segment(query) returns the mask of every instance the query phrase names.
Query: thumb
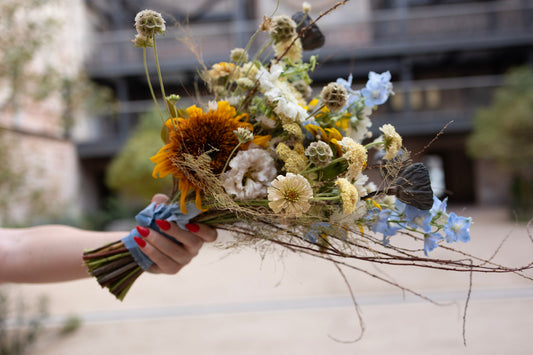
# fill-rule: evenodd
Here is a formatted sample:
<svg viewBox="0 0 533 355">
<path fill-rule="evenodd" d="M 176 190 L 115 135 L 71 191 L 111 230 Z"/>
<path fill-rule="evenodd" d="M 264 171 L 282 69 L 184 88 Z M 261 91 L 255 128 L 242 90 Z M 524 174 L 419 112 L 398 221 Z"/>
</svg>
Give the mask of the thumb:
<svg viewBox="0 0 533 355">
<path fill-rule="evenodd" d="M 152 202 L 154 202 L 158 204 L 163 203 L 164 203 L 168 202 L 169 198 L 168 196 L 164 194 L 158 194 L 160 193 L 156 194 L 152 197 Z"/>
</svg>

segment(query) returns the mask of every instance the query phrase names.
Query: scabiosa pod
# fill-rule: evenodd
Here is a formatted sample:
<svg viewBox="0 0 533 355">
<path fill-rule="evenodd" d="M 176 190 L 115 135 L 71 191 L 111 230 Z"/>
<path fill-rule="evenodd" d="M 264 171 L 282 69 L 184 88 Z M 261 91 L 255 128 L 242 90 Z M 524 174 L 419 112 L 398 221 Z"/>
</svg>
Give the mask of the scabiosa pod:
<svg viewBox="0 0 533 355">
<path fill-rule="evenodd" d="M 344 86 L 336 82 L 332 82 L 323 88 L 321 94 L 321 98 L 324 105 L 332 112 L 337 112 L 341 110 L 345 106 L 348 99 L 348 92 Z"/>
<path fill-rule="evenodd" d="M 135 20 L 135 27 L 139 35 L 146 37 L 153 37 L 156 35 L 164 35 L 166 30 L 165 21 L 160 13 L 155 11 L 146 9 L 141 11 L 136 15 Z"/>
<path fill-rule="evenodd" d="M 309 158 L 310 162 L 319 167 L 324 167 L 328 165 L 331 161 L 333 156 L 333 152 L 328 144 L 322 141 L 314 142 L 309 144 L 305 151 L 305 155 Z"/>
<path fill-rule="evenodd" d="M 272 37 L 276 43 L 280 42 L 284 42 L 291 41 L 296 35 L 296 23 L 289 17 L 284 15 L 280 15 L 272 18 L 272 25 L 269 30 Z"/>
<path fill-rule="evenodd" d="M 154 42 L 153 37 L 149 37 L 139 34 L 137 34 L 132 42 L 133 42 L 135 47 L 143 48 L 152 47 L 154 46 Z"/>
</svg>

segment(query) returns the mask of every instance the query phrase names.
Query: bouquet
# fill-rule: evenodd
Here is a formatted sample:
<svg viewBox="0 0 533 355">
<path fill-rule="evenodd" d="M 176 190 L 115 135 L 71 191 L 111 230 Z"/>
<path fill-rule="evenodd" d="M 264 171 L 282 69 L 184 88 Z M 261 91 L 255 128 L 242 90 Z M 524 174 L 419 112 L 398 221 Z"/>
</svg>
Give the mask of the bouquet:
<svg viewBox="0 0 533 355">
<path fill-rule="evenodd" d="M 235 245 L 266 243 L 331 261 L 335 264 L 360 270 L 349 261 L 359 260 L 374 263 L 428 267 L 446 270 L 475 272 L 514 272 L 524 277 L 521 271 L 531 266 L 513 269 L 464 253 L 448 244 L 469 241 L 472 219 L 447 212 L 447 199 L 439 200 L 432 192 L 428 170 L 403 147 L 402 138 L 391 124 L 380 126 L 377 138 L 371 135 L 371 115 L 394 94 L 391 74 L 370 72 L 365 87 L 353 88 L 352 75 L 331 82 L 318 90 L 312 87 L 311 74 L 317 64 L 316 55 L 304 60 L 303 51 L 320 47 L 326 39 L 315 22 L 342 4 L 338 3 L 312 21 L 308 4 L 292 17 L 281 15 L 265 18 L 246 47 L 232 49 L 228 61 L 201 67 L 200 74 L 211 95 L 205 102 L 186 107 L 179 106 L 179 95 L 166 95 L 157 55 L 156 37 L 165 33 L 165 21 L 158 12 L 143 10 L 136 17 L 137 36 L 132 42 L 144 52 L 146 73 L 151 94 L 162 118 L 162 148 L 150 159 L 154 163 L 153 178 L 161 178 L 171 174 L 175 182 L 170 205 L 149 205 L 136 217 L 139 224 L 160 231 L 154 220 L 163 218 L 183 225 L 190 222 L 203 223 L 235 233 Z M 139 233 L 134 229 L 126 238 L 98 249 L 84 252 L 84 259 L 90 273 L 121 301 L 137 277 L 150 267 L 151 262 L 132 240 Z M 146 64 L 146 52 L 152 47 L 165 108 L 159 107 Z M 452 259 L 432 259 L 428 253 L 440 246 L 458 256 Z M 417 245 L 412 248 L 397 246 L 394 241 L 401 236 L 413 240 Z M 251 43 L 262 35 L 266 40 L 255 54 L 250 53 Z M 378 275 L 372 275 L 386 282 L 393 282 Z M 374 172 L 374 180 L 370 181 L 369 172 Z"/>
</svg>

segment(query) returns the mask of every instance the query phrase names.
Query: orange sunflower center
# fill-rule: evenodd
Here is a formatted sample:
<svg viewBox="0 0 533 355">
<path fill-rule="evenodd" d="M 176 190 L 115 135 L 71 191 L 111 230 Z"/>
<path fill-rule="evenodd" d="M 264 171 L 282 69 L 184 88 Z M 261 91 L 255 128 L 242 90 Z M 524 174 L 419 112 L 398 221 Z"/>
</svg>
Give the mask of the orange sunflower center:
<svg viewBox="0 0 533 355">
<path fill-rule="evenodd" d="M 178 188 L 181 192 L 181 211 L 186 214 L 185 200 L 187 193 L 191 190 L 196 190 L 196 206 L 201 209 L 201 200 L 202 184 L 197 180 L 198 173 L 192 168 L 188 168 L 178 163 L 186 153 L 194 157 L 199 157 L 206 153 L 210 158 L 209 167 L 212 173 L 217 175 L 221 173 L 234 148 L 240 143 L 234 131 L 242 127 L 253 131 L 253 126 L 247 122 L 247 114 L 236 115 L 236 110 L 226 101 L 218 102 L 218 108 L 205 113 L 199 108 L 194 105 L 186 109 L 189 117 L 169 119 L 165 124 L 169 130 L 168 143 L 159 150 L 150 160 L 156 164 L 152 176 L 161 178 L 171 174 L 179 180 Z M 260 143 L 264 142 L 264 137 L 257 137 L 251 142 Z M 240 145 L 239 149 L 247 149 L 249 143 Z"/>
</svg>

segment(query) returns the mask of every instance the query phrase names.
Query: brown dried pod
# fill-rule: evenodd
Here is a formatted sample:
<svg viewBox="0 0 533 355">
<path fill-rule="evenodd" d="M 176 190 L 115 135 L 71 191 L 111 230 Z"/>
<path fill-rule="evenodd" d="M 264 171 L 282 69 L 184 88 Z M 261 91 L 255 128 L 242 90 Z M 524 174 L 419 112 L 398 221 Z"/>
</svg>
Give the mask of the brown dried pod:
<svg viewBox="0 0 533 355">
<path fill-rule="evenodd" d="M 430 210 L 433 204 L 433 194 L 428 169 L 421 163 L 414 163 L 403 168 L 400 172 L 390 188 L 388 189 L 387 193 L 395 195 L 399 200 L 407 204 L 422 210 Z"/>
<path fill-rule="evenodd" d="M 312 24 L 302 35 L 300 39 L 301 41 L 303 50 L 311 50 L 319 48 L 323 46 L 325 42 L 325 38 L 324 36 L 316 24 Z M 305 28 L 309 26 L 312 20 L 307 13 L 302 12 L 298 12 L 292 15 L 293 20 L 297 25 L 296 32 L 299 33 Z"/>
</svg>

